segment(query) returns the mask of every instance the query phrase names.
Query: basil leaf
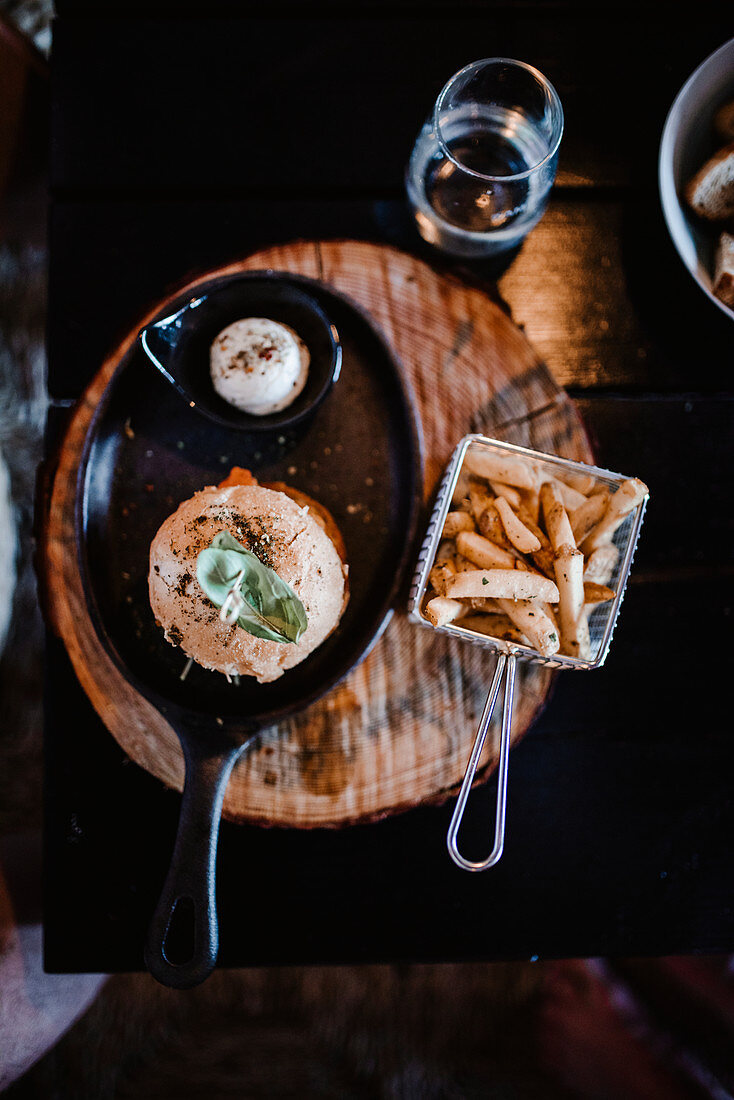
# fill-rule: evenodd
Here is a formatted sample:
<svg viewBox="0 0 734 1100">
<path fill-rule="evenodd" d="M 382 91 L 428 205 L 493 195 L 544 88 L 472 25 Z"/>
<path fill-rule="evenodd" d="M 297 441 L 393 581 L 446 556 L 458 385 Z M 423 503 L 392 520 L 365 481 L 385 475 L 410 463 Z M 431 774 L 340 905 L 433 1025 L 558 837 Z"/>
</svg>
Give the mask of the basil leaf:
<svg viewBox="0 0 734 1100">
<path fill-rule="evenodd" d="M 243 573 L 240 590 L 247 606 L 243 608 L 237 621 L 238 625 L 256 637 L 283 643 L 296 643 L 307 629 L 308 621 L 303 605 L 289 585 L 225 530 L 216 535 L 210 547 L 200 552 L 197 559 L 197 579 L 209 599 L 220 609 L 238 578 Z"/>
<path fill-rule="evenodd" d="M 234 550 L 245 554 L 250 553 L 245 546 L 238 541 L 228 530 L 224 530 L 215 534 L 210 547 L 217 549 Z"/>
<path fill-rule="evenodd" d="M 240 556 L 238 552 L 208 548 L 198 554 L 197 561 L 197 579 L 211 601 L 221 608 L 229 591 L 235 582 L 242 568 Z"/>
</svg>

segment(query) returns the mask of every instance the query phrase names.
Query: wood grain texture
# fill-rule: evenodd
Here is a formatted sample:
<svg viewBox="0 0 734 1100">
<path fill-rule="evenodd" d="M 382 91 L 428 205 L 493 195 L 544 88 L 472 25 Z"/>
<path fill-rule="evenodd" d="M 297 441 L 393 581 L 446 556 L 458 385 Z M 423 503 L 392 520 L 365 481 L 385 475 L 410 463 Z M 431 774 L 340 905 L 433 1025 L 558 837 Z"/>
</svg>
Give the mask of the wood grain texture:
<svg viewBox="0 0 734 1100">
<path fill-rule="evenodd" d="M 305 828 L 372 820 L 429 801 L 444 801 L 460 784 L 494 663 L 485 651 L 410 625 L 399 606 L 384 634 L 368 656 L 335 690 L 298 716 L 263 732 L 259 745 L 235 767 L 222 811 L 229 820 Z M 423 431 L 426 510 L 455 443 L 466 431 L 478 431 L 576 459 L 592 460 L 590 447 L 577 412 L 520 330 L 497 304 L 479 289 L 435 272 L 423 262 L 391 248 L 355 241 L 299 242 L 262 251 L 215 274 L 262 269 L 289 271 L 321 279 L 367 312 L 395 350 L 418 406 Z M 183 761 L 176 735 L 154 708 L 135 693 L 98 646 L 88 615 L 76 563 L 73 523 L 76 468 L 90 417 L 112 373 L 135 339 L 136 327 L 105 361 L 71 416 L 53 485 L 44 543 L 50 617 L 69 652 L 79 680 L 105 724 L 132 759 L 171 787 L 182 789 Z M 520 670 L 512 739 L 521 737 L 545 700 L 552 673 L 530 665 Z M 485 780 L 495 766 L 496 732 L 489 739 L 478 777 Z M 164 304 L 158 302 L 143 324 Z"/>
</svg>

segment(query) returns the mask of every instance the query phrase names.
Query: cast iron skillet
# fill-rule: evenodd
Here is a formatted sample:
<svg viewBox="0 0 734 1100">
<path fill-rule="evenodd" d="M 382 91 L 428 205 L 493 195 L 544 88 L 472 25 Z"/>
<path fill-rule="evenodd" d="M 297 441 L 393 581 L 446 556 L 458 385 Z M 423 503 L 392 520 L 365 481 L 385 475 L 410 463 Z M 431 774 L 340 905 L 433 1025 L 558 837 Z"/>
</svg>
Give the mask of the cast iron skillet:
<svg viewBox="0 0 734 1100">
<path fill-rule="evenodd" d="M 266 438 L 226 429 L 192 409 L 156 371 L 138 343 L 121 362 L 92 417 L 79 469 L 76 505 L 76 536 L 81 575 L 90 615 L 103 648 L 130 683 L 158 709 L 179 736 L 185 758 L 186 775 L 177 836 L 169 871 L 148 934 L 144 962 L 154 977 L 165 985 L 186 989 L 204 980 L 215 966 L 218 950 L 215 878 L 217 840 L 224 793 L 234 763 L 255 741 L 258 731 L 309 705 L 332 687 L 363 658 L 384 629 L 411 557 L 421 494 L 420 434 L 411 401 L 392 353 L 362 313 L 339 295 L 310 279 L 266 274 L 278 279 L 280 295 L 289 286 L 312 293 L 339 332 L 343 353 L 341 376 L 305 431 Z M 283 480 L 320 500 L 334 515 L 345 539 L 350 567 L 350 602 L 338 628 L 313 654 L 274 683 L 261 685 L 244 676 L 239 686 L 194 664 L 182 680 L 186 655 L 166 642 L 154 621 L 147 595 L 148 552 L 152 537 L 165 517 L 198 489 L 221 481 L 233 464 L 250 467 L 262 481 Z M 238 281 L 244 286 L 257 275 L 245 274 L 204 280 L 195 287 L 198 296 L 226 289 L 229 300 Z M 161 317 L 180 308 L 192 291 L 168 301 Z"/>
</svg>

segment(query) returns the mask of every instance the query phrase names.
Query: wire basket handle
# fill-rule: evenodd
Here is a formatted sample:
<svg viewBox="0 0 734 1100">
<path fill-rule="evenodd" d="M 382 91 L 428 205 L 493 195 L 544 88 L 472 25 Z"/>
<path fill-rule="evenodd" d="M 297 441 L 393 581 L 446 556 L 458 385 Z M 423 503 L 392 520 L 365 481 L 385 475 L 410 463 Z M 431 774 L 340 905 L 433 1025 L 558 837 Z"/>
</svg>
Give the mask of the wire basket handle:
<svg viewBox="0 0 734 1100">
<path fill-rule="evenodd" d="M 462 869 L 470 871 L 483 871 L 496 864 L 502 855 L 504 845 L 508 762 L 516 667 L 516 656 L 499 654 L 494 675 L 447 835 L 447 846 L 452 859 Z M 469 861 L 458 852 L 457 838 L 471 788 L 487 735 L 505 672 L 506 673 L 498 768 L 498 782 L 495 821 L 494 846 L 489 856 L 484 861 Z"/>
</svg>

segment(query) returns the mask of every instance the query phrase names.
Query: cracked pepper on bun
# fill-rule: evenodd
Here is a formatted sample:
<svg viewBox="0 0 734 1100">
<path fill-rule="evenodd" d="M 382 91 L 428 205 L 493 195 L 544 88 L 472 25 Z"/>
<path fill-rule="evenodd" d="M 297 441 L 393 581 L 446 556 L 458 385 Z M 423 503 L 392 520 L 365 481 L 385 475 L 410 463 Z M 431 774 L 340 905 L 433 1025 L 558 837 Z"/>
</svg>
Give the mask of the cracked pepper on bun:
<svg viewBox="0 0 734 1100">
<path fill-rule="evenodd" d="M 163 522 L 150 547 L 149 593 L 152 610 L 168 641 L 177 646 L 198 664 L 229 676 L 253 676 L 261 683 L 271 682 L 304 659 L 336 629 L 348 600 L 347 566 L 342 536 L 329 512 L 308 496 L 281 483 L 261 486 L 248 471 L 237 468 L 218 486 L 206 487 L 184 502 Z M 239 625 L 221 620 L 219 608 L 207 597 L 197 578 L 197 557 L 221 531 L 227 531 L 292 589 L 306 611 L 307 627 L 297 642 L 288 644 L 257 637 Z"/>
</svg>

